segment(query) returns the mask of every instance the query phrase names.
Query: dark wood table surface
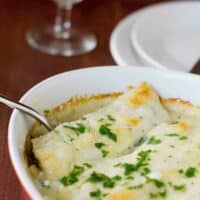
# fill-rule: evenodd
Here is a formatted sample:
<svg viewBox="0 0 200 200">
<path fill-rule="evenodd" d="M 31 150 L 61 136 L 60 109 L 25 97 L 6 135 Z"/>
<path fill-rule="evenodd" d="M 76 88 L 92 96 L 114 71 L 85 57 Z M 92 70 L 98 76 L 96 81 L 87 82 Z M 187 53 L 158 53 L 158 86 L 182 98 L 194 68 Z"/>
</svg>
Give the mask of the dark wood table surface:
<svg viewBox="0 0 200 200">
<path fill-rule="evenodd" d="M 136 10 L 143 7 L 157 2 L 161 2 L 161 0 L 85 0 L 74 7 L 72 19 L 74 23 L 84 26 L 86 26 L 97 34 L 98 38 L 98 47 L 92 52 L 85 55 L 69 58 L 58 56 L 49 56 L 35 50 L 28 46 L 25 40 L 25 35 L 28 28 L 35 25 L 53 21 L 56 9 L 55 5 L 51 1 L 45 0 L 1 0 L 0 5 L 0 92 L 9 96 L 17 100 L 31 87 L 38 82 L 54 74 L 78 68 L 81 68 L 90 66 L 111 65 L 115 64 L 109 51 L 109 40 L 111 32 L 115 26 L 123 17 Z M 0 104 L 0 190 L 0 200 L 18 200 L 23 199 L 22 191 L 11 164 L 8 153 L 7 140 L 7 131 L 8 121 L 11 113 L 10 109 Z"/>
</svg>

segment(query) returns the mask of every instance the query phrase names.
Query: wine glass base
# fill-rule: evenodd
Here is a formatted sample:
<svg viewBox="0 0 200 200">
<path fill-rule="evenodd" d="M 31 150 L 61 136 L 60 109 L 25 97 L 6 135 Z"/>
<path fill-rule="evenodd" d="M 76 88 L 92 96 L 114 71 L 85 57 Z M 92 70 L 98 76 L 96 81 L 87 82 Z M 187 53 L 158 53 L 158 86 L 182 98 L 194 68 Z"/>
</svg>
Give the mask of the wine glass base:
<svg viewBox="0 0 200 200">
<path fill-rule="evenodd" d="M 97 44 L 97 40 L 95 35 L 91 33 L 84 29 L 77 28 L 75 27 L 71 28 L 69 37 L 60 37 L 56 36 L 52 26 L 48 25 L 50 26 L 46 26 L 34 28 L 28 31 L 26 38 L 30 46 L 43 52 L 52 55 L 59 55 L 66 56 L 68 57 L 77 55 L 84 54 L 91 51 L 95 48 Z"/>
</svg>

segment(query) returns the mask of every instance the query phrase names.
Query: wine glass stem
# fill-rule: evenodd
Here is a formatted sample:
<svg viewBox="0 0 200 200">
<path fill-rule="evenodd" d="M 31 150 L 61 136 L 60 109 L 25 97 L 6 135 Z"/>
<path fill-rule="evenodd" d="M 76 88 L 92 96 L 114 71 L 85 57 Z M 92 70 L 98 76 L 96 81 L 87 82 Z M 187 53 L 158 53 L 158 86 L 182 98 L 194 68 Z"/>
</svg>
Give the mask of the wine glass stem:
<svg viewBox="0 0 200 200">
<path fill-rule="evenodd" d="M 62 7 L 58 5 L 57 13 L 56 15 L 54 27 L 54 33 L 56 38 L 61 39 L 68 39 L 70 37 L 71 27 L 71 18 L 72 6 L 64 7 Z"/>
</svg>

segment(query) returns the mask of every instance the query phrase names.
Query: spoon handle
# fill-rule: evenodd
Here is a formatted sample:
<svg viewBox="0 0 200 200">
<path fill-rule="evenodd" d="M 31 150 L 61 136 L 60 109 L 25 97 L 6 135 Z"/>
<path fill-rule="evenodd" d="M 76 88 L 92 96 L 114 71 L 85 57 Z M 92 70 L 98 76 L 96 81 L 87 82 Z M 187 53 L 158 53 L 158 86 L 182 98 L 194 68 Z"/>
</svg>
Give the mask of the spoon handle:
<svg viewBox="0 0 200 200">
<path fill-rule="evenodd" d="M 13 109 L 16 109 L 25 113 L 34 118 L 40 122 L 50 131 L 51 129 L 49 124 L 46 118 L 38 112 L 32 108 L 26 105 L 19 102 L 17 102 L 8 97 L 1 94 L 0 95 L 0 103 L 2 103 Z"/>
</svg>

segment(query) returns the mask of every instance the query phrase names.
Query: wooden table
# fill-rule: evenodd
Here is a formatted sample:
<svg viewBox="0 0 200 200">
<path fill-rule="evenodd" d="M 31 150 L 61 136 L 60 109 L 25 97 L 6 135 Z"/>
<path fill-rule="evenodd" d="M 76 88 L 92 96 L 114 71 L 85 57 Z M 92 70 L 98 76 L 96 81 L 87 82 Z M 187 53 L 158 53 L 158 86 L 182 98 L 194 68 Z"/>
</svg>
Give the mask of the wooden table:
<svg viewBox="0 0 200 200">
<path fill-rule="evenodd" d="M 90 66 L 109 65 L 115 64 L 109 51 L 109 40 L 111 32 L 117 23 L 124 17 L 135 10 L 156 2 L 160 2 L 162 0 L 85 0 L 74 8 L 72 19 L 76 23 L 87 27 L 98 35 L 98 47 L 92 52 L 86 55 L 68 58 L 57 56 L 50 56 L 34 50 L 28 46 L 25 40 L 25 35 L 28 28 L 32 26 L 54 20 L 53 19 L 55 14 L 55 6 L 51 1 L 45 0 L 1 0 L 0 7 L 0 92 L 16 99 L 19 99 L 22 94 L 36 83 L 52 75 L 73 69 L 86 67 Z M 23 199 L 23 195 L 20 186 L 10 162 L 7 146 L 7 128 L 11 110 L 3 105 L 0 105 L 0 185 L 0 200 L 18 200 Z"/>
</svg>

